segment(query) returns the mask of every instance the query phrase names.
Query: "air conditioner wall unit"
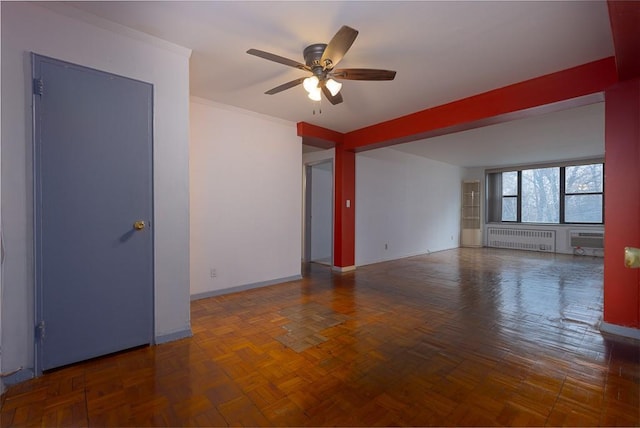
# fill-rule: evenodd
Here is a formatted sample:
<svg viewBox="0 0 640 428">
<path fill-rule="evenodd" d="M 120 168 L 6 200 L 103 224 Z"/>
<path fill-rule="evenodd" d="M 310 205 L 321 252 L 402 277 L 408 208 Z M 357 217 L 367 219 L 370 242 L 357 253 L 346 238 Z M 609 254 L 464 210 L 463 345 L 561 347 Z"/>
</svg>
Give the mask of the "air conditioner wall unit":
<svg viewBox="0 0 640 428">
<path fill-rule="evenodd" d="M 574 230 L 570 232 L 570 246 L 574 248 L 581 248 L 604 249 L 604 232 L 600 231 L 586 231 Z"/>
</svg>

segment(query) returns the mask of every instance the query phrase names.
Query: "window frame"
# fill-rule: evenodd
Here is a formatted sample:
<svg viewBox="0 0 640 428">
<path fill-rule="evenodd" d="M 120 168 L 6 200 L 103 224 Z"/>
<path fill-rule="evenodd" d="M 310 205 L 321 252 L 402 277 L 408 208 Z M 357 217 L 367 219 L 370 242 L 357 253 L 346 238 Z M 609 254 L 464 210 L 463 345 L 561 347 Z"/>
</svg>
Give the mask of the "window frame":
<svg viewBox="0 0 640 428">
<path fill-rule="evenodd" d="M 501 218 L 501 222 L 506 223 L 521 223 L 521 204 L 522 182 L 521 178 L 522 176 L 522 170 L 516 171 L 502 171 L 501 175 L 506 172 L 517 172 L 516 194 L 505 195 L 502 193 L 500 198 L 501 202 L 506 198 L 516 198 L 516 220 L 505 220 Z"/>
<path fill-rule="evenodd" d="M 589 159 L 581 161 L 547 164 L 526 165 L 485 171 L 487 184 L 492 183 L 491 186 L 487 186 L 486 198 L 487 206 L 487 223 L 550 225 L 587 225 L 599 226 L 604 225 L 605 219 L 605 168 L 604 159 Z M 522 222 L 522 171 L 550 168 L 559 168 L 559 187 L 558 191 L 559 199 L 559 221 L 555 223 Z M 596 192 L 566 193 L 566 168 L 569 167 L 602 164 L 602 192 Z M 565 208 L 567 196 L 582 196 L 585 195 L 601 195 L 601 222 L 568 222 L 565 218 L 566 212 Z M 502 173 L 517 172 L 517 195 L 502 195 Z M 516 220 L 502 220 L 502 205 L 504 198 L 516 198 Z M 496 182 L 500 182 L 497 189 Z"/>
<path fill-rule="evenodd" d="M 561 209 L 560 213 L 562 222 L 561 224 L 580 225 L 603 225 L 605 220 L 605 212 L 604 208 L 605 198 L 605 166 L 604 162 L 591 162 L 589 163 L 582 163 L 574 165 L 567 165 L 561 168 L 561 184 L 560 195 L 561 200 L 560 209 Z M 597 164 L 602 164 L 602 191 L 598 192 L 577 192 L 567 193 L 566 190 L 567 183 L 566 182 L 566 175 L 565 168 L 570 167 L 588 165 L 594 165 Z M 601 222 L 570 222 L 566 221 L 565 214 L 566 196 L 586 196 L 589 195 L 601 195 Z"/>
<path fill-rule="evenodd" d="M 536 175 L 535 171 L 548 170 L 557 170 L 557 177 L 556 182 L 557 188 L 558 220 L 557 222 L 549 221 L 520 221 L 524 224 L 532 224 L 551 225 L 562 224 L 560 214 L 561 210 L 560 193 L 560 187 L 562 187 L 561 172 L 564 167 L 550 166 L 531 168 L 525 168 L 521 170 L 521 179 L 525 172 L 531 171 L 531 175 L 530 180 L 533 180 Z M 523 189 L 520 196 L 522 201 L 525 197 L 525 193 Z M 519 216 L 523 218 L 522 208 L 523 204 L 521 202 L 520 207 L 521 211 Z M 527 197 L 535 196 L 535 191 L 532 195 L 527 192 Z M 546 194 L 545 197 L 554 196 L 556 195 L 552 195 Z M 524 190 L 523 181 L 520 184 Z M 555 196 L 551 201 L 555 202 Z"/>
</svg>

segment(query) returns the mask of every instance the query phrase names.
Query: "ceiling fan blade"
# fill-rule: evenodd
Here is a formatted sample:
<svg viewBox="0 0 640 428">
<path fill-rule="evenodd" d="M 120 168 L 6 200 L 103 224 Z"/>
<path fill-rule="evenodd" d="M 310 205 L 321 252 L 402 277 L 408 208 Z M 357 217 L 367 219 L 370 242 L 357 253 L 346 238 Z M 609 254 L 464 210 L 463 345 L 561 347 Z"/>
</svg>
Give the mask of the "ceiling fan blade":
<svg viewBox="0 0 640 428">
<path fill-rule="evenodd" d="M 334 97 L 324 83 L 320 85 L 323 93 L 332 105 L 335 105 L 343 102 L 343 99 L 341 94 L 339 91 Z"/>
<path fill-rule="evenodd" d="M 364 80 L 375 81 L 394 80 L 396 73 L 396 71 L 376 69 L 347 68 L 349 69 L 337 69 L 332 71 L 330 75 L 338 79 L 353 80 Z"/>
<path fill-rule="evenodd" d="M 255 49 L 249 49 L 246 53 L 265 59 L 296 68 L 307 71 L 311 71 L 310 67 L 304 64 L 298 62 L 278 55 L 263 51 Z"/>
<path fill-rule="evenodd" d="M 272 95 L 291 88 L 296 86 L 302 83 L 305 79 L 305 77 L 302 77 L 278 86 L 267 91 L 264 93 L 267 94 Z"/>
<path fill-rule="evenodd" d="M 332 70 L 344 56 L 355 40 L 358 34 L 358 31 L 348 26 L 343 26 L 333 37 L 326 47 L 321 58 L 321 64 L 325 70 Z"/>
</svg>

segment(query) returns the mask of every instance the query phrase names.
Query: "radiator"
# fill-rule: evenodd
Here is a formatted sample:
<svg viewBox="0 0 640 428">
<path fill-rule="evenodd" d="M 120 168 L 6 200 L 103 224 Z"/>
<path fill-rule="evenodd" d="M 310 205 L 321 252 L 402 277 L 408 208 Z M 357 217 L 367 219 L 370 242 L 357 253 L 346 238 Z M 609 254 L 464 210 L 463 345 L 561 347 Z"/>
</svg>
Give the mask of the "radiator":
<svg viewBox="0 0 640 428">
<path fill-rule="evenodd" d="M 583 248 L 604 249 L 604 232 L 578 231 L 571 231 L 570 236 L 570 246 L 574 248 Z"/>
<path fill-rule="evenodd" d="M 528 229 L 510 228 L 488 227 L 487 232 L 488 246 L 491 247 L 547 252 L 555 252 L 556 233 L 552 230 L 542 230 Z"/>
</svg>

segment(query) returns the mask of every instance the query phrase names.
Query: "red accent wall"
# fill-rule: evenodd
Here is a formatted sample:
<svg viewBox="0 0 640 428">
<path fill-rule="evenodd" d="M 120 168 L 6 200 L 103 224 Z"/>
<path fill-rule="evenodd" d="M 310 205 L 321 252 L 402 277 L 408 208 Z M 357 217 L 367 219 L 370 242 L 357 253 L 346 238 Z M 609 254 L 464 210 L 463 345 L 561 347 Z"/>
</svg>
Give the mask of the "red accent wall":
<svg viewBox="0 0 640 428">
<path fill-rule="evenodd" d="M 338 267 L 346 267 L 355 266 L 355 153 L 345 149 L 343 144 L 336 144 L 335 149 L 335 214 L 334 237 L 334 265 Z M 350 202 L 350 207 L 345 206 L 348 199 Z"/>
<path fill-rule="evenodd" d="M 615 84 L 605 92 L 605 244 L 604 275 L 604 322 L 636 328 L 640 328 L 640 269 L 629 269 L 624 266 L 624 246 L 640 247 L 640 78 Z"/>
</svg>

